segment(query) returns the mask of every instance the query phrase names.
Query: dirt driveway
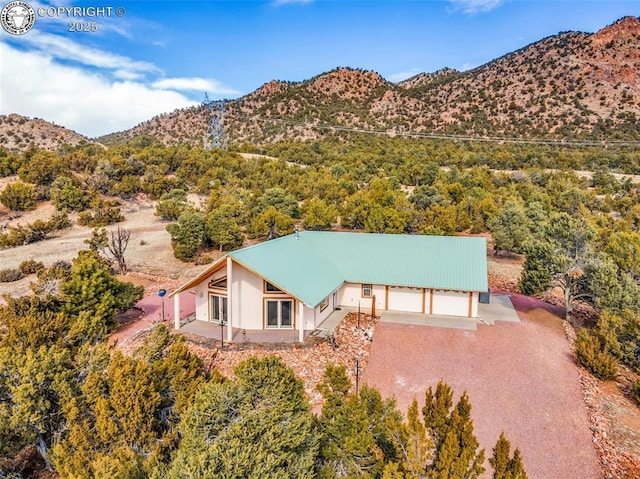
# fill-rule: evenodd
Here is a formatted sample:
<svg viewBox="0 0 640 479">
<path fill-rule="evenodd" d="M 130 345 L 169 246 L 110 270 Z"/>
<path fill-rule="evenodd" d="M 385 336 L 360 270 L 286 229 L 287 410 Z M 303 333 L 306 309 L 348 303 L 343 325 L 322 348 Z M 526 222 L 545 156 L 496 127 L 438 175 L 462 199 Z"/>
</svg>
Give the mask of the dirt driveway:
<svg viewBox="0 0 640 479">
<path fill-rule="evenodd" d="M 368 365 L 364 373 L 364 381 L 379 388 L 384 396 L 396 395 L 400 409 L 405 411 L 415 396 L 423 406 L 425 390 L 442 379 L 453 387 L 457 397 L 466 389 L 470 397 L 476 435 L 489 456 L 502 430 L 514 446 L 518 446 L 522 452 L 529 479 L 594 479 L 603 477 L 592 439 L 587 413 L 581 394 L 578 374 L 560 318 L 542 309 L 533 314 L 520 315 L 522 323 L 497 322 L 495 326 L 479 325 L 476 331 L 384 323 L 376 324 Z"/>
</svg>

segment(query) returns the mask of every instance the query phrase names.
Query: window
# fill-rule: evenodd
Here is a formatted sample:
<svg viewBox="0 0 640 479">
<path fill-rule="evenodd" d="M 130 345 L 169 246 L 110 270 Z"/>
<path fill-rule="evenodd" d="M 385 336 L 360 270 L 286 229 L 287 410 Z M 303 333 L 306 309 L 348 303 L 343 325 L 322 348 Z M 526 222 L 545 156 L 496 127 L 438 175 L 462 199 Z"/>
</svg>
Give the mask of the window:
<svg viewBox="0 0 640 479">
<path fill-rule="evenodd" d="M 367 298 L 372 297 L 372 284 L 362 284 L 362 297 L 363 297 Z"/>
<path fill-rule="evenodd" d="M 210 297 L 210 321 L 219 323 L 220 321 L 225 322 L 227 321 L 227 298 L 222 296 L 212 295 Z"/>
<path fill-rule="evenodd" d="M 325 310 L 328 307 L 329 303 L 329 297 L 326 297 L 320 304 L 320 310 L 321 312 Z"/>
<path fill-rule="evenodd" d="M 225 277 L 221 277 L 223 278 L 213 279 L 213 280 L 209 282 L 208 287 L 211 288 L 223 289 L 227 289 L 227 278 Z"/>
<path fill-rule="evenodd" d="M 281 290 L 272 284 L 266 281 L 265 280 L 264 288 L 265 292 L 282 292 Z"/>
<path fill-rule="evenodd" d="M 266 316 L 266 328 L 276 328 L 291 329 L 293 326 L 293 300 L 266 300 L 265 314 Z"/>
</svg>

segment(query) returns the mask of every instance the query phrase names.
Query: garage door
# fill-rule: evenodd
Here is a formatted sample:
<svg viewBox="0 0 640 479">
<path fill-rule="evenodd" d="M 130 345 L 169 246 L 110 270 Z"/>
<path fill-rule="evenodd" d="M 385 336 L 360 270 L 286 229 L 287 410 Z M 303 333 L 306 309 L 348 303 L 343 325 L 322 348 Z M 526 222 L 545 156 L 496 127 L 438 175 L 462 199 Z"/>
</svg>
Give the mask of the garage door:
<svg viewBox="0 0 640 479">
<path fill-rule="evenodd" d="M 469 311 L 469 295 L 467 292 L 441 291 L 435 290 L 433 296 L 433 314 L 461 316 L 468 317 Z"/>
<path fill-rule="evenodd" d="M 393 311 L 422 312 L 422 288 L 416 288 L 396 287 L 390 286 L 388 293 L 388 304 L 387 309 Z"/>
</svg>

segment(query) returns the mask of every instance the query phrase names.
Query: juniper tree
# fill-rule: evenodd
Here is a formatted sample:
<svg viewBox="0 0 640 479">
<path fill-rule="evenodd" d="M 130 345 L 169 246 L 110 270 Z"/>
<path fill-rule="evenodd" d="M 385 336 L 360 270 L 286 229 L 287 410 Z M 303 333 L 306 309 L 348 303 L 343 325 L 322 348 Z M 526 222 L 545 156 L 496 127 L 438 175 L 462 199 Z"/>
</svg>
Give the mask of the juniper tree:
<svg viewBox="0 0 640 479">
<path fill-rule="evenodd" d="M 203 246 L 206 238 L 205 225 L 205 221 L 202 213 L 195 211 L 185 211 L 178 217 L 178 222 L 169 224 L 166 229 L 171 235 L 174 252 L 174 256 L 181 261 L 190 261 L 194 259 Z"/>
<path fill-rule="evenodd" d="M 21 211 L 35 209 L 36 205 L 34 188 L 30 185 L 19 181 L 18 182 L 10 183 L 0 192 L 0 203 L 1 203 L 8 208 L 15 211 Z"/>
<path fill-rule="evenodd" d="M 323 200 L 316 197 L 306 201 L 303 206 L 303 214 L 302 218 L 305 229 L 310 230 L 329 230 L 337 220 L 337 209 L 331 205 L 329 205 Z"/>
<path fill-rule="evenodd" d="M 205 225 L 206 236 L 212 245 L 218 247 L 220 251 L 236 248 L 242 245 L 243 241 L 243 236 L 242 229 L 238 223 L 231 210 L 227 207 L 222 207 L 212 211 L 206 216 Z"/>
<path fill-rule="evenodd" d="M 358 393 L 349 393 L 351 385 L 344 366 L 329 365 L 325 371 L 324 379 L 317 388 L 322 392 L 325 401 L 318 423 L 321 436 L 320 443 L 320 453 L 318 463 L 318 478 L 345 478 L 350 477 L 373 478 L 381 475 L 387 463 L 399 461 L 402 457 L 398 450 L 398 436 L 402 429 L 402 419 L 393 400 L 382 400 L 379 391 L 364 385 Z"/>
<path fill-rule="evenodd" d="M 433 462 L 428 468 L 428 477 L 432 479 L 474 479 L 479 477 L 485 470 L 482 465 L 484 461 L 484 448 L 478 451 L 479 443 L 473 432 L 473 422 L 470 416 L 471 406 L 465 391 L 456 405 L 451 410 L 452 400 L 452 389 L 440 380 L 434 395 L 430 387 L 425 396 L 426 400 L 423 415 L 425 419 L 425 426 L 434 440 L 435 446 Z"/>
<path fill-rule="evenodd" d="M 256 237 L 266 236 L 267 241 L 268 240 L 274 239 L 284 234 L 288 234 L 292 231 L 294 222 L 292 218 L 281 212 L 273 206 L 269 206 L 265 211 L 254 218 L 251 223 L 250 228 L 251 236 Z"/>
<path fill-rule="evenodd" d="M 507 251 L 520 253 L 524 244 L 530 236 L 529 228 L 530 224 L 522 202 L 511 200 L 507 200 L 499 210 L 497 214 L 489 224 L 492 235 L 494 251 L 496 255 L 501 251 Z"/>
<path fill-rule="evenodd" d="M 510 451 L 511 445 L 509 441 L 505 436 L 503 431 L 500 436 L 496 444 L 493 449 L 493 454 L 489 461 L 493 469 L 492 479 L 527 479 L 527 475 L 524 469 L 520 452 L 518 448 L 516 448 L 512 457 L 510 457 Z"/>
<path fill-rule="evenodd" d="M 425 476 L 428 465 L 433 456 L 433 440 L 428 436 L 426 427 L 420 419 L 418 404 L 415 398 L 408 409 L 406 422 L 403 426 L 403 445 L 401 448 L 403 453 L 402 468 L 407 479 L 418 479 Z"/>
<path fill-rule="evenodd" d="M 539 241 L 528 243 L 524 248 L 526 259 L 520 282 L 520 289 L 526 294 L 538 294 L 553 286 L 561 287 L 564 295 L 567 320 L 573 309 L 574 301 L 582 299 L 587 300 L 592 297 L 592 291 L 590 287 L 591 272 L 598 267 L 592 245 L 594 230 L 584 218 L 575 218 L 565 213 L 554 214 L 548 225 L 543 228 Z"/>
<path fill-rule="evenodd" d="M 260 359 L 253 357 L 242 362 L 235 369 L 236 380 L 223 382 L 209 382 L 200 389 L 193 404 L 184 412 L 180 425 L 182 439 L 168 473 L 169 478 L 189 477 L 193 479 L 214 477 L 229 478 L 312 478 L 318 445 L 313 417 L 301 383 L 279 357 L 271 356 Z"/>
<path fill-rule="evenodd" d="M 110 273 L 108 263 L 94 251 L 84 250 L 79 252 L 78 257 L 74 259 L 69 277 L 61 285 L 64 302 L 63 311 L 71 317 L 84 313 L 92 317 L 96 317 L 108 326 L 112 326 L 115 313 L 130 308 L 142 297 L 144 290 L 143 286 L 135 286 L 131 283 L 121 282 Z"/>
<path fill-rule="evenodd" d="M 152 471 L 165 469 L 170 453 L 177 445 L 177 425 L 183 412 L 191 403 L 198 387 L 206 378 L 202 362 L 188 350 L 182 338 L 170 335 L 165 325 L 161 325 L 153 331 L 133 357 L 126 356 L 118 351 L 110 356 L 105 346 L 85 350 L 78 358 L 79 394 L 76 399 L 74 411 L 67 407 L 66 414 L 71 420 L 54 445 L 51 458 L 61 476 L 82 478 L 103 477 L 145 477 Z"/>
</svg>

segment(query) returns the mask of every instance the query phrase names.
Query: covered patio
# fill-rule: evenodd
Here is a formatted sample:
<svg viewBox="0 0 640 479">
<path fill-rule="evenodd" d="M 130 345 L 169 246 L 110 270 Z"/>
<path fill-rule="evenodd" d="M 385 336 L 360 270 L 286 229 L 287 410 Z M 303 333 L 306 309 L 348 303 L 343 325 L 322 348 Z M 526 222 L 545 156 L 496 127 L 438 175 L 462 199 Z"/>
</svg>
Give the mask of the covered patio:
<svg viewBox="0 0 640 479">
<path fill-rule="evenodd" d="M 244 342 L 261 343 L 293 343 L 299 341 L 299 331 L 295 329 L 274 329 L 252 330 L 232 328 L 230 332 L 226 325 L 222 326 L 218 323 L 212 322 L 196 321 L 193 314 L 188 317 L 181 319 L 179 331 L 219 341 L 223 338 L 225 342 L 235 342 L 240 343 Z M 347 314 L 357 312 L 357 308 L 343 307 L 334 310 L 315 330 L 304 330 L 304 337 L 305 341 L 308 337 L 315 336 L 324 337 L 329 333 L 334 331 Z M 370 310 L 361 309 L 361 313 L 370 313 Z"/>
</svg>

